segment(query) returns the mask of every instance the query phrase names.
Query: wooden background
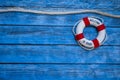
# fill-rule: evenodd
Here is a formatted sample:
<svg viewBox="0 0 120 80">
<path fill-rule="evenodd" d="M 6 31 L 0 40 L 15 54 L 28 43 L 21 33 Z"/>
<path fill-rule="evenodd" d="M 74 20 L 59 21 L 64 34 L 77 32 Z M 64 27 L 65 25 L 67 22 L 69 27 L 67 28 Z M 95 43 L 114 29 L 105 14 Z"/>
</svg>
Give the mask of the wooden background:
<svg viewBox="0 0 120 80">
<path fill-rule="evenodd" d="M 83 14 L 67 15 L 56 15 L 52 16 L 48 15 L 42 15 L 26 13 L 14 12 L 10 12 L 8 13 L 0 13 L 0 80 L 120 80 L 120 19 L 112 18 L 96 14 L 91 14 L 87 13 Z M 57 11 L 58 9 L 59 11 L 66 10 L 64 11 L 83 9 L 91 9 L 98 10 L 106 12 L 113 14 L 120 14 L 120 0 L 0 0 L 0 7 L 1 9 L 11 7 L 21 7 L 29 9 L 38 10 L 45 10 L 49 11 L 53 10 Z M 75 23 L 80 19 L 87 16 L 95 16 L 103 18 L 105 23 L 108 37 L 108 39 L 104 44 L 104 45 L 96 49 L 91 51 L 87 51 L 83 49 L 79 46 L 77 44 L 72 33 L 72 28 Z M 97 34 L 95 29 L 90 27 L 89 27 L 84 30 L 85 35 L 88 39 L 92 39 L 96 37 Z"/>
</svg>

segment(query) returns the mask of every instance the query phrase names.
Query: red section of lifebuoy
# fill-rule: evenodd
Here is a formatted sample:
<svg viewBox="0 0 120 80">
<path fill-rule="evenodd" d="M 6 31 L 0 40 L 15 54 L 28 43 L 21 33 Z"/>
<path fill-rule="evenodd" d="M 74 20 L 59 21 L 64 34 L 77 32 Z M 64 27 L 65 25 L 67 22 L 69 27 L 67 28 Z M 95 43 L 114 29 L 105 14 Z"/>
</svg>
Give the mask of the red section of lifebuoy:
<svg viewBox="0 0 120 80">
<path fill-rule="evenodd" d="M 97 30 L 100 31 L 105 29 L 105 28 L 104 24 L 97 26 Z"/>
<path fill-rule="evenodd" d="M 86 18 L 83 18 L 83 20 L 85 24 L 85 26 L 89 26 L 90 24 L 89 19 L 88 21 L 88 17 L 84 17 Z"/>
<path fill-rule="evenodd" d="M 96 39 L 92 40 L 92 41 L 94 45 L 94 48 L 96 48 L 100 46 L 99 41 Z"/>
<path fill-rule="evenodd" d="M 84 37 L 83 33 L 79 34 L 78 34 L 75 36 L 76 40 L 80 40 L 80 39 L 84 38 Z"/>
</svg>

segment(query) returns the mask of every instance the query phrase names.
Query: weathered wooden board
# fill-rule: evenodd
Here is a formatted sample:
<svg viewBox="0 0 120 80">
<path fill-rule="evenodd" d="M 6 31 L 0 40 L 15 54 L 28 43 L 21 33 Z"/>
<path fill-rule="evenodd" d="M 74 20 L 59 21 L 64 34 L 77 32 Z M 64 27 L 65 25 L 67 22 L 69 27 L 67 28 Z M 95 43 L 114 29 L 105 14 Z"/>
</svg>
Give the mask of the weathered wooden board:
<svg viewBox="0 0 120 80">
<path fill-rule="evenodd" d="M 72 32 L 72 28 L 73 26 L 66 27 L 62 26 L 0 26 L 0 44 L 35 44 L 33 45 L 38 44 L 68 44 L 77 45 L 76 40 L 75 42 L 74 36 Z M 117 36 L 120 36 L 120 28 L 110 28 L 108 25 L 106 29 L 107 31 L 108 39 L 106 41 L 104 45 L 120 45 L 120 37 Z M 97 33 L 95 29 L 96 28 L 89 27 L 85 29 L 84 33 L 86 38 L 90 39 L 94 39 L 97 35 Z"/>
<path fill-rule="evenodd" d="M 43 64 L 45 65 L 41 64 L 1 64 L 0 67 L 0 79 L 3 80 L 27 80 L 25 79 L 30 80 L 107 80 L 105 79 L 110 80 L 119 80 L 120 78 L 120 65 L 115 65 L 93 64 L 88 65 L 87 63 L 86 65 L 80 64 L 64 64 L 66 65 L 62 64 Z"/>
<path fill-rule="evenodd" d="M 8 13 L 0 13 L 0 25 L 49 25 L 60 26 L 58 25 L 62 26 L 61 25 L 65 27 L 68 26 L 73 26 L 76 22 L 84 17 L 89 16 L 87 15 L 92 16 L 99 17 L 103 19 L 106 26 L 111 26 L 115 27 L 115 26 L 119 27 L 120 21 L 120 19 L 114 18 L 112 18 L 96 14 L 88 13 L 81 14 L 69 15 L 42 15 L 36 14 L 24 13 L 14 12 L 10 12 Z M 107 10 L 103 12 L 107 12 L 113 14 L 120 14 L 120 13 L 119 9 L 118 11 L 111 10 Z"/>
<path fill-rule="evenodd" d="M 120 46 L 102 46 L 99 48 L 95 50 L 89 51 L 87 51 L 83 49 L 79 46 L 65 45 L 0 45 L 0 62 L 3 63 L 35 63 L 33 62 L 38 63 L 119 63 L 120 61 Z"/>
<path fill-rule="evenodd" d="M 0 5 L 1 7 L 8 6 L 8 7 L 13 6 L 17 6 L 29 8 L 36 9 L 41 9 L 43 8 L 47 10 L 48 9 L 49 9 L 53 8 L 58 10 L 59 8 L 62 9 L 60 8 L 65 9 L 63 8 L 72 9 L 87 9 L 85 8 L 90 9 L 97 9 L 95 8 L 100 9 L 120 9 L 120 5 L 118 4 L 120 4 L 120 0 L 104 0 L 106 1 L 100 0 L 96 0 L 98 1 L 92 0 L 28 0 L 30 1 L 26 0 L 0 0 L 1 5 L 0 3 Z"/>
</svg>

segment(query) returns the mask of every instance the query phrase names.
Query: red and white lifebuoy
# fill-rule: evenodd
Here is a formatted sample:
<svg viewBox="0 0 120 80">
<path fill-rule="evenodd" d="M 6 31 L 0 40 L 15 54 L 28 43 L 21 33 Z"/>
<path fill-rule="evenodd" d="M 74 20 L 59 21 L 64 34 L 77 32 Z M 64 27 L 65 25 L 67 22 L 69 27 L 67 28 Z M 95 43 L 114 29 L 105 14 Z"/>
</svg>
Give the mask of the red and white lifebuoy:
<svg viewBox="0 0 120 80">
<path fill-rule="evenodd" d="M 104 24 L 102 23 L 103 22 L 98 19 L 99 18 L 90 17 L 86 17 L 82 19 L 77 25 L 76 29 L 75 38 L 80 46 L 84 48 L 84 49 L 91 50 L 100 46 L 101 45 L 102 45 L 106 38 L 106 32 Z M 98 36 L 94 39 L 93 40 L 89 40 L 84 37 L 83 31 L 85 27 L 89 26 L 90 25 L 95 26 L 98 32 Z"/>
</svg>

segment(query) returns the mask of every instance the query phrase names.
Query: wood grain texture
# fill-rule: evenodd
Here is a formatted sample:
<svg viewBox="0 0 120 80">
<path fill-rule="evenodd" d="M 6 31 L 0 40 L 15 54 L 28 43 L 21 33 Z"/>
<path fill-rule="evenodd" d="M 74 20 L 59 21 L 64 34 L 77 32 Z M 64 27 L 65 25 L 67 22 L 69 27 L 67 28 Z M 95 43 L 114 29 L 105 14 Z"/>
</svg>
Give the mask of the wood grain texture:
<svg viewBox="0 0 120 80">
<path fill-rule="evenodd" d="M 30 80 L 54 80 L 52 79 L 57 80 L 97 80 L 95 79 L 100 80 L 107 80 L 105 79 L 110 80 L 119 80 L 120 76 L 120 65 L 101 65 L 97 64 L 85 65 L 78 64 L 78 65 L 67 64 L 65 65 L 59 64 L 61 65 L 57 64 L 53 64 L 55 65 L 51 64 L 51 65 L 47 64 L 43 65 L 44 64 L 3 64 L 1 65 L 0 66 L 0 79 L 3 80 L 14 80 L 12 79 L 17 80 L 22 80 L 20 79 L 25 80 L 25 79 Z"/>
<path fill-rule="evenodd" d="M 74 26 L 67 26 L 69 27 L 61 26 L 51 26 L 47 25 L 49 26 L 0 26 L 0 44 L 35 44 L 33 45 L 38 44 L 63 44 L 61 45 L 68 44 L 77 45 L 76 40 L 75 42 L 74 36 L 72 32 L 72 27 Z M 120 45 L 120 37 L 117 38 L 115 37 L 120 36 L 120 28 L 113 28 L 110 26 L 105 26 L 107 27 L 106 29 L 108 37 L 108 38 L 105 43 L 105 44 L 102 45 Z M 89 39 L 93 39 L 97 36 L 97 32 L 94 28 L 90 27 L 89 27 L 85 29 L 84 32 L 85 37 Z"/>
<path fill-rule="evenodd" d="M 106 26 L 114 26 L 112 27 L 118 26 L 119 28 L 120 20 L 120 19 L 114 18 L 112 18 L 96 14 L 85 13 L 83 14 L 67 15 L 54 15 L 56 16 L 52 15 L 40 15 L 36 14 L 24 13 L 14 12 L 11 12 L 7 13 L 1 13 L 0 16 L 0 25 L 49 25 L 47 26 L 51 25 L 58 26 L 56 25 L 61 25 L 65 27 L 68 26 L 73 26 L 76 22 L 84 17 L 89 16 L 87 15 L 92 16 L 98 17 L 98 16 L 103 19 Z M 113 14 L 120 14 L 120 13 L 119 9 L 118 11 L 110 10 L 106 10 L 103 12 L 107 12 Z"/>
<path fill-rule="evenodd" d="M 119 63 L 120 61 L 120 46 L 102 46 L 99 48 L 95 50 L 89 51 L 87 51 L 83 49 L 79 46 L 65 45 L 37 45 L 39 46 L 33 45 L 35 46 L 31 45 L 1 45 L 0 48 L 0 52 L 3 52 L 1 53 L 0 53 L 1 57 L 0 55 L 0 62 L 3 63 L 34 63 L 34 62 L 37 63 L 114 63 L 112 64 L 116 63 Z M 112 48 L 112 52 L 111 50 Z"/>
<path fill-rule="evenodd" d="M 115 9 L 113 8 L 118 9 L 120 9 L 119 3 L 120 5 L 120 0 L 104 0 L 106 1 L 100 0 L 96 0 L 98 1 L 92 0 L 65 0 L 67 1 L 61 0 L 28 0 L 30 1 L 26 0 L 0 0 L 1 5 L 0 3 L 0 5 L 1 7 L 8 6 L 8 7 L 13 6 L 19 6 L 28 8 L 37 9 L 46 9 L 46 10 L 54 8 L 54 9 L 58 10 L 59 8 L 66 9 L 66 8 L 69 9 L 87 9 L 85 8 L 90 9 Z"/>
<path fill-rule="evenodd" d="M 120 19 L 112 18 L 104 16 L 97 14 L 88 13 L 71 15 L 53 15 L 55 16 L 47 15 L 41 15 L 28 13 L 14 12 L 11 12 L 7 13 L 0 13 L 0 80 L 119 80 L 120 78 L 120 23 Z M 91 9 L 98 10 L 112 14 L 116 14 L 119 15 L 120 13 L 120 0 L 0 0 L 0 9 L 5 9 L 13 7 L 22 7 L 28 9 L 38 10 L 51 11 L 67 11 L 85 9 Z M 105 24 L 108 37 L 107 41 L 101 47 L 91 51 L 87 51 L 83 49 L 79 46 L 77 44 L 72 33 L 72 28 L 75 23 L 79 20 L 87 16 L 94 16 L 103 18 Z M 89 27 L 85 29 L 84 33 L 86 38 L 91 39 L 95 38 L 97 34 L 96 30 L 93 28 Z"/>
</svg>

